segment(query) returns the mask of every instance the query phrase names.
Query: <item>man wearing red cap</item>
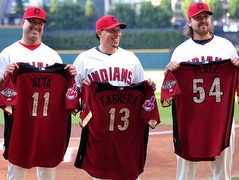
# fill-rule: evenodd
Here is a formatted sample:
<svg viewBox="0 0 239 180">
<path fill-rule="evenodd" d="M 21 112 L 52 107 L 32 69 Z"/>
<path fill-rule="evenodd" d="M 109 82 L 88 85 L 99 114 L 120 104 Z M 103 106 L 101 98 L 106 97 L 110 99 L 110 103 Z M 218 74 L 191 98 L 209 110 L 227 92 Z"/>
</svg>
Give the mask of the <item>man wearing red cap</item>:
<svg viewBox="0 0 239 180">
<path fill-rule="evenodd" d="M 104 121 L 108 119 L 108 112 L 98 112 L 105 114 L 105 118 L 95 117 L 94 115 L 90 118 L 85 118 L 82 123 L 83 128 L 81 136 L 82 144 L 81 142 L 75 164 L 76 167 L 84 169 L 93 177 L 103 179 L 137 179 L 139 174 L 142 173 L 145 160 L 144 157 L 145 150 L 144 141 L 144 133 L 147 137 L 147 131 L 146 131 L 140 127 L 145 127 L 146 122 L 139 126 L 134 126 L 134 122 L 143 122 L 138 116 L 132 117 L 130 114 L 131 110 L 128 109 L 126 103 L 123 109 L 128 111 L 117 112 L 117 117 L 113 117 L 113 111 L 111 111 L 112 115 L 111 120 L 118 124 L 114 129 L 114 125 L 108 130 L 108 123 Z M 98 19 L 96 23 L 96 36 L 100 43 L 100 45 L 80 54 L 75 60 L 73 64 L 77 69 L 76 81 L 80 87 L 88 86 L 92 85 L 91 81 L 95 81 L 108 82 L 112 85 L 117 86 L 128 86 L 145 81 L 145 74 L 139 59 L 131 52 L 120 48 L 119 45 L 122 35 L 121 29 L 128 27 L 125 23 L 120 23 L 116 17 L 112 15 L 107 15 Z M 149 79 L 147 83 L 155 90 L 155 83 Z M 127 143 L 132 141 L 132 137 L 134 141 L 129 148 Z M 115 103 L 113 109 L 119 105 L 121 103 Z M 130 124 L 127 125 L 127 118 L 130 118 Z M 96 129 L 93 124 L 98 124 L 98 125 Z M 140 144 L 140 148 L 135 149 L 136 145 L 138 148 Z M 86 153 L 82 152 L 87 148 Z M 123 138 L 126 134 L 128 138 Z M 97 104 L 98 106 L 102 106 L 102 104 Z M 98 122 L 103 121 L 99 125 Z M 108 144 L 105 146 L 101 144 Z M 97 107 L 94 111 L 97 111 Z M 125 118 L 123 117 L 125 113 Z"/>
<path fill-rule="evenodd" d="M 14 179 L 23 180 L 28 169 L 32 167 L 37 167 L 37 175 L 39 180 L 49 179 L 54 180 L 56 175 L 56 166 L 62 161 L 64 153 L 66 147 L 64 145 L 67 138 L 63 135 L 60 143 L 63 147 L 55 147 L 51 148 L 47 145 L 56 142 L 53 133 L 58 132 L 66 134 L 66 129 L 67 125 L 62 125 L 58 126 L 60 117 L 54 117 L 57 121 L 57 127 L 52 128 L 52 122 L 56 122 L 53 118 L 48 125 L 44 124 L 49 121 L 41 121 L 41 120 L 37 113 L 31 116 L 27 116 L 32 113 L 24 111 L 33 109 L 30 102 L 34 97 L 35 99 L 34 110 L 43 108 L 41 103 L 38 104 L 38 95 L 44 94 L 46 90 L 44 89 L 38 89 L 36 94 L 31 94 L 30 99 L 22 100 L 20 94 L 18 96 L 18 101 L 29 103 L 23 107 L 16 107 L 17 111 L 13 111 L 13 117 L 8 115 L 7 113 L 4 113 L 5 121 L 4 144 L 5 148 L 4 157 L 9 160 L 8 167 L 8 173 L 7 177 L 9 180 Z M 44 31 L 44 26 L 47 22 L 46 17 L 46 12 L 42 9 L 38 7 L 29 7 L 26 10 L 21 21 L 22 29 L 23 27 L 22 38 L 18 41 L 7 47 L 1 52 L 0 67 L 0 82 L 1 84 L 8 80 L 10 76 L 19 70 L 19 63 L 27 63 L 32 68 L 42 69 L 42 71 L 51 67 L 56 63 L 62 64 L 62 60 L 58 53 L 40 41 Z M 44 117 L 49 118 L 45 115 L 60 113 L 55 111 L 49 112 L 47 111 L 50 103 L 49 100 L 55 95 L 51 94 L 51 98 L 48 96 L 44 96 L 42 99 L 49 97 L 44 105 Z M 73 79 L 76 74 L 76 68 L 71 65 L 66 65 L 64 68 L 61 64 L 62 72 L 68 71 Z M 35 85 L 39 87 L 44 87 L 43 79 L 50 78 L 48 74 L 42 77 L 42 81 L 36 80 Z M 35 71 L 30 71 L 32 72 L 27 79 L 30 79 Z M 62 132 L 60 126 L 64 126 L 65 132 Z M 57 154 L 54 148 L 61 149 Z M 48 81 L 48 88 L 53 88 L 50 85 L 50 81 Z M 43 125 L 43 124 L 47 125 L 39 131 L 38 131 Z M 26 92 L 28 89 L 29 82 L 26 86 Z M 38 148 L 39 143 L 41 144 L 42 148 Z M 37 126 L 32 125 L 38 122 Z M 65 122 L 69 122 L 66 117 Z M 33 88 L 33 84 L 29 85 Z M 32 118 L 34 118 L 34 122 L 32 122 Z M 52 156 L 47 156 L 52 153 Z M 18 112 L 20 108 L 22 111 Z M 69 117 L 68 113 L 66 116 Z M 64 106 L 63 104 L 59 106 Z"/>
<path fill-rule="evenodd" d="M 176 180 L 191 180 L 195 178 L 198 161 L 207 160 L 211 162 L 211 168 L 214 180 L 231 180 L 232 156 L 234 148 L 234 140 L 235 128 L 234 121 L 230 117 L 234 115 L 229 110 L 229 105 L 223 108 L 224 111 L 217 110 L 218 105 L 224 103 L 220 101 L 221 96 L 226 96 L 226 90 L 223 95 L 223 87 L 228 88 L 228 84 L 221 82 L 219 73 L 217 73 L 214 83 L 207 81 L 213 76 L 209 76 L 219 71 L 219 67 L 216 71 L 200 71 L 201 75 L 189 82 L 193 84 L 178 84 L 184 87 L 194 88 L 192 92 L 186 94 L 188 98 L 183 101 L 182 91 L 180 94 L 182 99 L 175 98 L 179 96 L 170 97 L 175 99 L 173 102 L 174 106 L 173 110 L 174 116 L 174 141 L 175 151 L 177 158 L 177 169 Z M 231 42 L 224 38 L 213 35 L 213 25 L 211 21 L 211 16 L 213 14 L 206 3 L 200 2 L 195 2 L 188 7 L 188 18 L 185 26 L 184 33 L 189 39 L 177 47 L 173 52 L 170 63 L 166 67 L 165 73 L 167 82 L 171 82 L 172 86 L 167 86 L 166 83 L 162 85 L 161 95 L 167 88 L 171 88 L 171 93 L 177 92 L 172 87 L 178 83 L 187 82 L 182 77 L 191 77 L 195 75 L 191 67 L 195 64 L 200 65 L 210 63 L 214 64 L 214 61 L 218 61 L 230 59 L 228 67 L 236 71 L 239 66 L 239 59 L 235 48 Z M 176 73 L 185 66 L 179 63 L 184 62 L 188 62 L 187 69 L 180 73 Z M 222 119 L 219 111 L 224 113 L 224 115 L 230 115 Z M 216 65 L 224 68 L 225 61 Z M 223 144 L 215 149 L 220 140 Z M 226 126 L 222 126 L 219 120 L 220 118 Z M 161 97 L 161 101 L 165 103 L 165 97 Z M 200 148 L 195 148 L 199 143 L 201 144 Z M 212 111 L 208 112 L 211 107 L 215 107 Z M 199 113 L 200 109 L 204 109 L 203 113 Z M 211 136 L 205 137 L 205 134 L 211 134 Z M 184 107 L 188 107 L 184 114 Z M 188 108 L 189 103 L 194 104 Z M 219 134 L 223 134 L 221 140 Z M 233 87 L 233 82 L 229 85 Z M 204 74 L 207 78 L 203 79 Z M 176 77 L 175 81 L 171 80 Z M 232 88 L 232 92 L 236 89 Z M 209 100 L 214 100 L 213 103 Z M 220 132 L 227 132 L 224 134 Z M 193 124 L 199 124 L 196 126 Z M 213 139 L 215 141 L 209 141 Z"/>
</svg>

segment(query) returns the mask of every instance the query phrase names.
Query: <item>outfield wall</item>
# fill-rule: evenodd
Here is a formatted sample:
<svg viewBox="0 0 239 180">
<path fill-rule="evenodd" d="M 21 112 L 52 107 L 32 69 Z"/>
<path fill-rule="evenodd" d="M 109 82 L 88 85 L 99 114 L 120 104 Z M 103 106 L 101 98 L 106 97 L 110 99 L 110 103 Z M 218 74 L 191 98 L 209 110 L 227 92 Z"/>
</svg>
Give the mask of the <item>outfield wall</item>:
<svg viewBox="0 0 239 180">
<path fill-rule="evenodd" d="M 157 69 L 165 69 L 166 66 L 170 59 L 173 49 L 146 49 L 144 50 L 129 50 L 133 52 L 134 52 L 141 62 L 144 69 L 150 69 L 148 70 Z M 0 29 L 0 52 L 6 47 L 13 43 L 21 38 L 22 34 L 22 28 L 19 26 L 9 28 L 8 26 L 1 26 Z M 80 50 L 60 50 L 56 52 L 58 52 L 62 58 L 64 63 L 67 64 L 71 64 L 80 53 L 84 51 Z M 237 50 L 239 54 L 239 49 L 237 49 Z"/>
<path fill-rule="evenodd" d="M 140 60 L 142 64 L 142 66 L 146 69 L 164 69 L 166 66 L 170 58 L 170 50 L 168 49 L 157 49 L 153 50 L 149 49 L 150 50 L 132 50 Z M 14 42 L 20 39 L 22 35 L 22 30 L 21 26 L 15 26 L 17 27 L 11 26 L 12 27 L 4 26 L 0 26 L 0 52 L 6 47 L 13 43 Z M 84 52 L 81 50 L 59 50 L 58 52 L 62 58 L 64 63 L 66 64 L 70 63 L 69 64 L 73 63 L 73 62 L 79 53 Z"/>
<path fill-rule="evenodd" d="M 164 69 L 166 66 L 170 58 L 170 50 L 168 49 L 157 49 L 153 50 L 149 49 L 150 50 L 132 50 L 140 60 L 142 64 L 142 66 L 146 69 Z M 8 26 L 4 26 L 0 27 L 0 52 L 6 47 L 13 43 L 14 42 L 20 39 L 22 35 L 22 28 L 18 26 L 9 28 Z M 64 63 L 67 64 L 72 64 L 75 59 L 79 53 L 84 52 L 81 50 L 59 50 L 58 52 L 62 58 Z"/>
<path fill-rule="evenodd" d="M 169 61 L 170 60 L 171 52 L 169 49 L 156 49 L 154 50 L 151 49 L 147 50 L 129 50 L 133 52 L 134 52 L 141 62 L 142 65 L 144 69 L 164 69 Z M 60 50 L 58 51 L 57 51 L 60 55 L 62 59 L 65 64 L 69 64 L 73 63 L 73 62 L 77 56 L 79 54 L 84 51 L 76 51 L 78 50 L 72 51 L 64 51 Z"/>
</svg>

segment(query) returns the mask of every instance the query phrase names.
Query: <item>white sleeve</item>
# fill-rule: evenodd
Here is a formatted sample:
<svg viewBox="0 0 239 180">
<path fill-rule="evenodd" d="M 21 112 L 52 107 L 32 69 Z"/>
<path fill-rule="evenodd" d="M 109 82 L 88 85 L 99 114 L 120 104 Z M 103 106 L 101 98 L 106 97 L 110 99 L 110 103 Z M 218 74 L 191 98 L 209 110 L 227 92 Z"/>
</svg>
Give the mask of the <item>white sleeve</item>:
<svg viewBox="0 0 239 180">
<path fill-rule="evenodd" d="M 134 83 L 140 82 L 148 79 L 149 78 L 146 79 L 145 72 L 143 68 L 141 63 L 137 57 L 136 56 L 138 63 L 137 61 L 136 68 L 136 73 L 135 77 L 136 77 L 133 82 Z"/>
<path fill-rule="evenodd" d="M 84 79 L 83 79 L 81 74 L 83 70 L 84 73 L 83 66 L 83 64 L 81 62 L 81 55 L 79 54 L 76 58 L 73 63 L 73 66 L 75 66 L 77 71 L 77 73 L 75 77 L 75 81 L 76 81 L 78 87 L 80 87 L 82 82 L 83 82 Z"/>
<path fill-rule="evenodd" d="M 4 79 L 3 76 L 4 78 L 5 68 L 6 70 L 6 65 L 10 63 L 11 62 L 7 59 L 7 55 L 6 54 L 6 58 L 2 52 L 0 55 L 0 75 L 2 79 Z"/>
</svg>

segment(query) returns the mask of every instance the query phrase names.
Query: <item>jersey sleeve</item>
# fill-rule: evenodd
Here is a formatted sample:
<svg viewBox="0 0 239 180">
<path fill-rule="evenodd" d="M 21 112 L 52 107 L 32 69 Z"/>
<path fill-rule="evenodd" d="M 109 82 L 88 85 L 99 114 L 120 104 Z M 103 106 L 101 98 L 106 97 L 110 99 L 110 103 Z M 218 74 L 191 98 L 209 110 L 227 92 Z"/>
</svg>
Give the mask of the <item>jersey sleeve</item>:
<svg viewBox="0 0 239 180">
<path fill-rule="evenodd" d="M 14 84 L 14 75 L 17 70 L 15 70 L 13 75 L 9 75 L 6 80 L 1 91 L 0 96 L 0 108 L 6 112 L 11 115 L 14 112 L 12 112 L 16 105 L 17 99 L 17 93 L 16 86 Z"/>
<path fill-rule="evenodd" d="M 134 76 L 133 82 L 131 83 L 137 83 L 145 80 L 146 79 L 144 70 L 141 63 L 140 62 L 138 58 L 134 55 L 136 60 L 136 66 L 135 64 L 136 68 L 134 73 L 136 73 Z"/>
<path fill-rule="evenodd" d="M 83 81 L 83 80 L 87 78 L 87 74 L 85 74 L 84 63 L 82 62 L 84 58 L 85 57 L 81 57 L 84 56 L 84 53 L 80 53 L 82 54 L 79 54 L 76 58 L 73 63 L 73 66 L 75 66 L 77 70 L 77 75 L 75 76 L 75 80 L 77 84 L 78 87 L 81 87 L 81 85 Z"/>
<path fill-rule="evenodd" d="M 142 105 L 141 114 L 141 118 L 145 120 L 143 121 L 151 127 L 151 128 L 155 128 L 160 122 L 160 117 L 158 109 L 158 107 L 155 94 L 154 95 L 154 91 L 151 86 L 150 88 L 149 86 L 149 90 L 146 96 L 144 103 Z"/>
<path fill-rule="evenodd" d="M 180 88 L 175 77 L 174 76 L 171 71 L 169 71 L 166 76 L 161 87 L 161 98 L 160 100 L 163 107 L 167 107 L 171 105 L 171 100 L 175 98 L 175 96 L 179 95 L 180 94 L 181 94 Z"/>
<path fill-rule="evenodd" d="M 90 90 L 89 86 L 83 85 L 81 89 L 81 95 L 82 93 L 81 101 L 81 105 L 80 103 L 81 108 L 80 117 L 80 123 L 81 127 L 84 127 L 89 121 L 92 117 L 92 113 L 90 108 L 90 104 L 91 100 L 89 99 L 91 99 Z"/>
<path fill-rule="evenodd" d="M 3 58 L 2 54 L 0 54 L 0 78 L 1 76 L 3 80 L 6 64 L 6 63 Z"/>
<path fill-rule="evenodd" d="M 75 115 L 80 109 L 79 99 L 79 95 L 77 85 L 74 79 L 74 77 L 71 77 L 69 81 L 69 85 L 66 93 L 65 99 L 65 103 L 66 109 L 71 109 L 73 114 Z"/>
</svg>

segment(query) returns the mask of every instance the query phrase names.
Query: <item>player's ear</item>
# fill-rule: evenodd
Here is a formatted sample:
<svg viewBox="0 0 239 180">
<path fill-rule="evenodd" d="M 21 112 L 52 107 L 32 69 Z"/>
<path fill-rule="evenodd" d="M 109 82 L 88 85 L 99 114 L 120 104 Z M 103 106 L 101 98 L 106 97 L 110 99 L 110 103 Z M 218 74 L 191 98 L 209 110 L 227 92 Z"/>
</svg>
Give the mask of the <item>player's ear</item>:
<svg viewBox="0 0 239 180">
<path fill-rule="evenodd" d="M 98 37 L 100 37 L 102 33 L 103 32 L 98 30 L 96 33 Z"/>
<path fill-rule="evenodd" d="M 191 27 L 191 19 L 187 19 L 186 22 L 188 25 L 189 26 Z"/>
<path fill-rule="evenodd" d="M 23 25 L 26 19 L 22 19 L 21 21 L 21 25 Z"/>
</svg>

